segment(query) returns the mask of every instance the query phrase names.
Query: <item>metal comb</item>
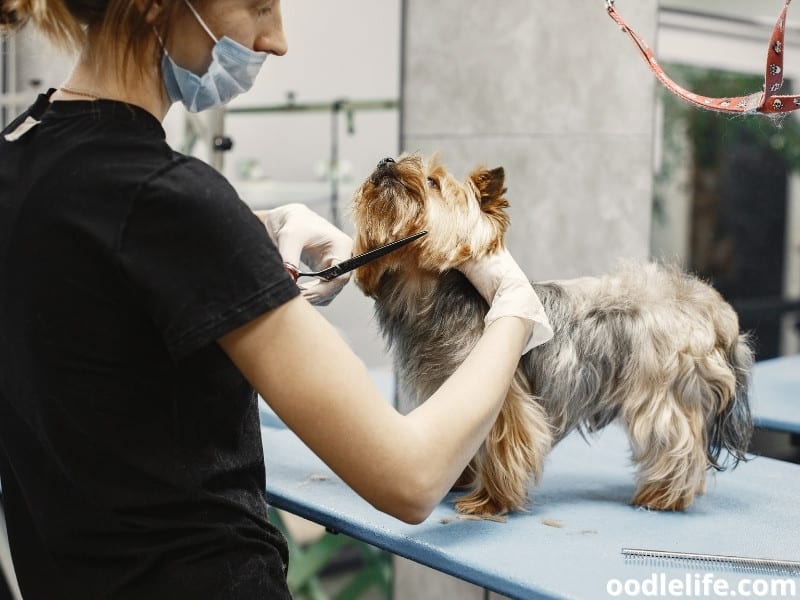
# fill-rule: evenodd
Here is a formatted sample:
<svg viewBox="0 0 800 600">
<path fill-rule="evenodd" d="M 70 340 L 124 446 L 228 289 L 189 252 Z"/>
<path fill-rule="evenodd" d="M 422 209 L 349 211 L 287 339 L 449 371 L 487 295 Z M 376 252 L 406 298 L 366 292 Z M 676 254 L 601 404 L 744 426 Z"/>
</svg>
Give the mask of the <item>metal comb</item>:
<svg viewBox="0 0 800 600">
<path fill-rule="evenodd" d="M 699 568 L 710 568 L 740 571 L 754 571 L 765 573 L 795 576 L 800 576 L 800 561 L 795 561 L 709 554 L 700 553 L 678 552 L 644 549 L 623 548 L 621 552 L 625 557 L 627 561 L 638 561 L 650 564 L 674 563 Z"/>
</svg>

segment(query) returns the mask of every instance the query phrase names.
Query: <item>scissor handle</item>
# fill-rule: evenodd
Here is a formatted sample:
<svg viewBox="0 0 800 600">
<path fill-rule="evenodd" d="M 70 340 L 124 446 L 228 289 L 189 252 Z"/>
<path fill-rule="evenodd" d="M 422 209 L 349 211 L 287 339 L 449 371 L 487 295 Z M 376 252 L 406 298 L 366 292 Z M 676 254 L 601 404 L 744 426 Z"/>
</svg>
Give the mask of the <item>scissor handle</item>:
<svg viewBox="0 0 800 600">
<path fill-rule="evenodd" d="M 297 267 L 288 262 L 284 262 L 283 265 L 286 271 L 292 278 L 294 282 L 297 282 L 299 275 L 299 271 Z"/>
</svg>

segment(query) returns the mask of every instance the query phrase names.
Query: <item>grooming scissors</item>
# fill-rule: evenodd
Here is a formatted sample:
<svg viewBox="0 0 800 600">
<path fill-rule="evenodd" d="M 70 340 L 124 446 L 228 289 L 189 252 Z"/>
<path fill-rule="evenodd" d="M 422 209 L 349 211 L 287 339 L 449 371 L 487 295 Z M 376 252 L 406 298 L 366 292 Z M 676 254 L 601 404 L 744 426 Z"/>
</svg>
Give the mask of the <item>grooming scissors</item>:
<svg viewBox="0 0 800 600">
<path fill-rule="evenodd" d="M 284 265 L 285 269 L 296 282 L 299 277 L 316 277 L 328 281 L 384 256 L 427 234 L 427 231 L 423 230 L 406 237 L 391 242 L 365 252 L 359 255 L 343 261 L 325 269 L 313 272 L 305 272 L 301 271 L 295 266 L 285 261 Z"/>
</svg>

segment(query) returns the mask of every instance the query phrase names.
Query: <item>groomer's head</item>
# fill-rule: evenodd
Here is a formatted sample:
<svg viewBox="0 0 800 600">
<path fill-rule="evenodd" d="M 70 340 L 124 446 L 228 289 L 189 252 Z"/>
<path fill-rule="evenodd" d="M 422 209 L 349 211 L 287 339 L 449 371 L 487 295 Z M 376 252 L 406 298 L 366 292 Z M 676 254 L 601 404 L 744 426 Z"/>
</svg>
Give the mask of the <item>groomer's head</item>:
<svg viewBox="0 0 800 600">
<path fill-rule="evenodd" d="M 97 69 L 135 83 L 136 75 L 149 74 L 160 65 L 164 49 L 183 68 L 199 76 L 209 67 L 213 46 L 217 40 L 226 37 L 250 51 L 257 53 L 283 55 L 287 48 L 281 20 L 280 0 L 0 0 L 0 33 L 10 33 L 30 22 L 58 46 L 79 51 L 82 59 Z M 240 70 L 247 70 L 251 65 L 243 65 Z M 238 50 L 233 55 L 242 55 Z"/>
<path fill-rule="evenodd" d="M 142 67 L 151 61 L 154 44 L 153 27 L 162 33 L 162 38 L 166 39 L 172 29 L 172 23 L 187 11 L 184 2 L 172 0 L 0 0 L 0 33 L 11 33 L 29 22 L 59 47 L 79 51 L 103 52 L 103 56 L 94 57 L 99 60 L 121 60 L 126 65 L 131 63 Z M 195 0 L 195 5 L 201 6 L 212 3 L 208 0 Z"/>
</svg>

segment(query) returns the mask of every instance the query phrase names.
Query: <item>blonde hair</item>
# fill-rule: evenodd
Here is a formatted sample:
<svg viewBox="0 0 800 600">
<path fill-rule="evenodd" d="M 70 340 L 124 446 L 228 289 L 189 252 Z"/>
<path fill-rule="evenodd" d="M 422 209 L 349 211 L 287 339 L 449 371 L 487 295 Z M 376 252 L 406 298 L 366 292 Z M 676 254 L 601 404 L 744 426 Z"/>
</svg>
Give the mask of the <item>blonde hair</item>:
<svg viewBox="0 0 800 600">
<path fill-rule="evenodd" d="M 145 67 L 141 60 L 145 49 L 152 43 L 153 27 L 160 31 L 162 39 L 166 39 L 169 24 L 180 11 L 186 10 L 184 2 L 166 0 L 154 23 L 146 23 L 145 16 L 155 0 L 147 0 L 141 8 L 132 0 L 0 0 L 0 34 L 11 34 L 30 22 L 57 46 L 72 50 L 82 50 L 90 41 L 95 48 L 123 48 L 121 68 L 125 68 L 130 58 L 140 69 Z"/>
</svg>

